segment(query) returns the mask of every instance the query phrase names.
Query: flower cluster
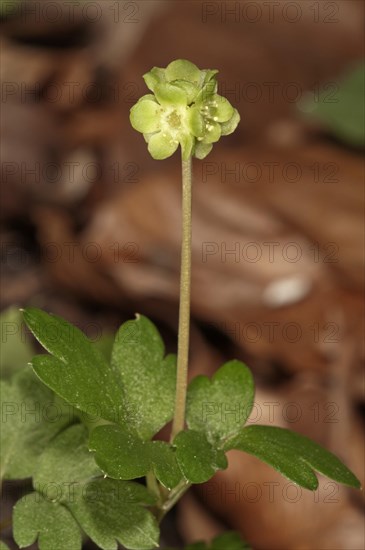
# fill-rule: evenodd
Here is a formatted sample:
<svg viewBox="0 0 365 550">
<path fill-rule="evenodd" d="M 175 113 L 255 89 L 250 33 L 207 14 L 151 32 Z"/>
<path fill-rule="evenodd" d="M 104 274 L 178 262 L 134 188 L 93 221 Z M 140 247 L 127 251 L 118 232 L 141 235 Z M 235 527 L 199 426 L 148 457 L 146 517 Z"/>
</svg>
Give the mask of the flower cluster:
<svg viewBox="0 0 365 550">
<path fill-rule="evenodd" d="M 231 134 L 238 125 L 240 118 L 238 111 L 232 107 L 228 100 L 217 94 L 216 70 L 199 70 L 196 65 L 186 60 L 177 60 L 170 63 L 165 69 L 156 67 L 143 76 L 147 87 L 154 93 L 145 95 L 130 109 L 130 120 L 133 128 L 142 133 L 148 145 L 148 149 L 153 159 L 164 159 L 170 157 L 181 144 L 182 152 L 182 159 L 187 160 L 191 155 L 201 159 L 206 157 L 220 137 Z"/>
</svg>

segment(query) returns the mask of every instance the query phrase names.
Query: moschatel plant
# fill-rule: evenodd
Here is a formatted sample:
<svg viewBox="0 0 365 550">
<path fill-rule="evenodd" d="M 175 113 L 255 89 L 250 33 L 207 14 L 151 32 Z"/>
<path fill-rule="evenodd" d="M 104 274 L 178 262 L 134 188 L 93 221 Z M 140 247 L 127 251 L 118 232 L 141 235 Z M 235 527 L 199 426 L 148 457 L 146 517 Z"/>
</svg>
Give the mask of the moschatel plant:
<svg viewBox="0 0 365 550">
<path fill-rule="evenodd" d="M 348 486 L 359 488 L 359 480 L 335 456 L 309 439 L 286 429 L 260 425 L 245 425 L 254 404 L 254 382 L 250 369 L 237 359 L 225 363 L 212 377 L 198 376 L 188 384 L 189 321 L 190 313 L 192 158 L 204 159 L 220 137 L 232 133 L 240 120 L 237 110 L 217 92 L 216 70 L 200 70 L 188 60 L 175 60 L 165 68 L 154 68 L 143 77 L 151 93 L 143 96 L 130 110 L 131 125 L 144 136 L 153 159 L 164 159 L 172 155 L 180 145 L 182 154 L 182 247 L 178 355 L 165 355 L 164 344 L 157 329 L 143 314 L 123 324 L 116 335 L 110 362 L 80 330 L 58 317 L 33 308 L 24 309 L 24 321 L 48 354 L 34 356 L 31 363 L 32 369 L 24 368 L 3 384 L 2 393 L 6 400 L 3 409 L 1 474 L 3 479 L 32 479 L 33 490 L 16 502 L 13 514 L 13 535 L 21 549 L 38 540 L 39 550 L 79 550 L 86 534 L 103 550 L 116 550 L 118 542 L 128 549 L 144 550 L 159 547 L 159 523 L 191 485 L 206 482 L 218 471 L 228 467 L 226 452 L 235 449 L 254 455 L 273 467 L 290 480 L 309 490 L 315 490 L 318 485 L 316 471 Z M 248 547 L 232 532 L 214 539 L 210 546 L 203 543 L 192 544 L 189 549 L 239 550 Z M 157 439 L 156 435 L 172 419 L 170 442 Z"/>
</svg>

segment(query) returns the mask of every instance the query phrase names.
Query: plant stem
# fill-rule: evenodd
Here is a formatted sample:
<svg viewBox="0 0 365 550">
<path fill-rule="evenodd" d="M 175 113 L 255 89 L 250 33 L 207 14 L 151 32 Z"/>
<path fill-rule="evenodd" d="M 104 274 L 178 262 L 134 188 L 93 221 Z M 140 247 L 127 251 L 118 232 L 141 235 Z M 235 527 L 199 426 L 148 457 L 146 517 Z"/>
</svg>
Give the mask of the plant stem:
<svg viewBox="0 0 365 550">
<path fill-rule="evenodd" d="M 190 313 L 191 260 L 191 237 L 192 233 L 191 214 L 192 178 L 192 160 L 190 156 L 187 160 L 182 160 L 182 237 L 181 260 L 180 291 L 179 323 L 178 336 L 177 373 L 175 411 L 171 436 L 171 442 L 180 431 L 184 429 L 187 385 L 188 367 L 189 345 Z"/>
<path fill-rule="evenodd" d="M 159 485 L 153 472 L 154 471 L 151 471 L 147 473 L 146 477 L 147 487 L 157 498 L 158 504 L 159 504 L 161 499 L 161 495 L 159 487 Z"/>
<path fill-rule="evenodd" d="M 167 513 L 180 499 L 187 490 L 191 487 L 191 483 L 185 480 L 183 480 L 171 491 L 168 497 L 163 504 L 159 509 L 159 513 L 157 518 L 160 523 L 163 518 Z"/>
</svg>

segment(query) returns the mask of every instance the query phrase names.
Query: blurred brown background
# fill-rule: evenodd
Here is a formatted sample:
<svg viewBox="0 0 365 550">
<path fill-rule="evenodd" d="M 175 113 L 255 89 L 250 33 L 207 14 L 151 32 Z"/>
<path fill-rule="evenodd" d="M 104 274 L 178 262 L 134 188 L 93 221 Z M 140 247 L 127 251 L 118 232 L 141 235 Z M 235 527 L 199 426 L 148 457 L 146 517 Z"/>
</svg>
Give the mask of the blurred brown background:
<svg viewBox="0 0 365 550">
<path fill-rule="evenodd" d="M 236 356 L 252 367 L 258 387 L 253 421 L 285 426 L 310 436 L 340 456 L 363 481 L 364 446 L 363 337 L 364 166 L 361 148 L 345 139 L 328 124 L 307 114 L 306 102 L 326 101 L 341 109 L 341 79 L 364 58 L 363 0 L 205 2 L 165 0 L 45 2 L 3 2 L 1 25 L 1 145 L 2 165 L 1 184 L 2 308 L 29 304 L 60 314 L 97 338 L 137 312 L 150 316 L 159 325 L 171 350 L 175 350 L 178 307 L 180 217 L 180 179 L 178 155 L 162 163 L 149 158 L 142 136 L 130 129 L 128 110 L 146 90 L 142 77 L 153 65 L 164 67 L 175 58 L 187 58 L 202 68 L 219 68 L 220 90 L 241 113 L 241 123 L 234 135 L 222 139 L 205 160 L 194 162 L 193 260 L 191 374 L 211 373 L 225 360 Z M 364 548 L 363 496 L 322 479 L 316 494 L 300 491 L 256 459 L 232 452 L 229 469 L 185 497 L 175 515 L 175 527 L 182 541 L 205 540 L 226 529 L 237 529 L 256 549 L 339 550 Z"/>
</svg>

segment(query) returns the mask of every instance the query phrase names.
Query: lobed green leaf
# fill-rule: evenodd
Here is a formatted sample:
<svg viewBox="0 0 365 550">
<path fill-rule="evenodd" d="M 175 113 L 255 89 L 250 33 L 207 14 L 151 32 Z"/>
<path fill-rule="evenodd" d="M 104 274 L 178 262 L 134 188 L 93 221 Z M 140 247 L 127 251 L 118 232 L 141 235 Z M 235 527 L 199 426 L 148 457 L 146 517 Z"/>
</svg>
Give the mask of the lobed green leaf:
<svg viewBox="0 0 365 550">
<path fill-rule="evenodd" d="M 37 491 L 45 494 L 43 495 L 50 499 L 50 491 L 54 485 L 55 498 L 67 502 L 72 499 L 74 491 L 76 485 L 82 487 L 92 478 L 102 474 L 93 457 L 88 448 L 88 430 L 83 424 L 76 424 L 63 431 L 52 440 L 42 454 L 39 461 L 38 466 L 33 476 L 33 484 Z"/>
<path fill-rule="evenodd" d="M 360 482 L 348 468 L 334 455 L 308 438 L 283 428 L 253 425 L 245 428 L 224 446 L 225 450 L 236 449 L 252 454 L 273 467 L 290 480 L 307 489 L 314 490 L 318 487 L 318 481 L 314 471 L 316 471 L 340 483 L 356 488 L 360 488 Z"/>
<path fill-rule="evenodd" d="M 163 441 L 152 441 L 152 464 L 154 473 L 156 477 L 166 488 L 171 489 L 175 487 L 183 478 L 183 475 L 176 458 L 176 451 L 174 447 Z"/>
<path fill-rule="evenodd" d="M 22 314 L 17 307 L 11 307 L 1 313 L 0 318 L 1 341 L 0 364 L 0 372 L 1 378 L 8 379 L 26 366 L 34 354 L 33 346 L 29 342 L 24 336 L 23 329 L 24 326 Z"/>
<path fill-rule="evenodd" d="M 106 425 L 95 428 L 90 435 L 89 447 L 95 454 L 95 461 L 104 473 L 113 479 L 128 480 L 145 476 L 152 469 L 158 480 L 166 487 L 170 489 L 177 485 L 183 476 L 176 459 L 175 449 L 167 443 L 162 441 L 144 441 L 138 435 L 119 426 L 113 425 Z"/>
<path fill-rule="evenodd" d="M 38 377 L 57 394 L 77 408 L 86 412 L 99 410 L 101 418 L 113 421 L 124 421 L 124 412 L 122 407 L 123 397 L 123 387 L 120 375 L 116 370 L 109 366 L 103 355 L 91 343 L 81 331 L 64 320 L 56 316 L 52 316 L 40 310 L 33 308 L 29 308 L 24 311 L 24 319 L 30 329 L 38 340 L 52 356 L 44 355 L 33 358 L 32 365 Z"/>
<path fill-rule="evenodd" d="M 143 477 L 151 469 L 152 461 L 152 453 L 151 442 L 147 442 L 143 440 L 136 434 L 120 426 L 114 425 L 103 425 L 95 428 L 92 432 L 90 437 L 89 446 L 90 450 L 95 452 L 95 461 L 103 472 L 113 479 L 128 480 Z"/>
<path fill-rule="evenodd" d="M 65 507 L 60 504 L 51 502 L 38 493 L 34 492 L 25 496 L 16 503 L 13 510 L 13 534 L 15 542 L 22 548 L 26 547 L 38 541 L 39 550 L 64 550 L 67 548 L 74 550 L 81 550 L 82 544 L 80 529 L 71 514 Z"/>
<path fill-rule="evenodd" d="M 227 460 L 223 451 L 219 449 L 214 448 L 206 438 L 204 433 L 191 430 L 187 430 L 179 433 L 175 438 L 173 443 L 176 448 L 176 458 L 181 469 L 186 479 L 193 483 L 202 483 L 210 479 L 218 469 L 223 469 L 227 468 Z"/>
<path fill-rule="evenodd" d="M 149 550 L 158 546 L 159 538 L 159 528 L 154 517 L 143 505 L 149 505 L 154 504 L 155 500 L 145 487 L 137 483 L 113 480 L 108 479 L 97 479 L 90 482 L 75 501 L 69 504 L 70 509 L 86 534 L 103 550 L 117 550 L 119 542 L 131 550 Z"/>
<path fill-rule="evenodd" d="M 155 325 L 144 316 L 138 315 L 136 320 L 128 321 L 122 325 L 117 334 L 112 354 L 112 365 L 120 374 L 125 390 L 125 405 L 129 412 L 130 423 L 129 427 L 136 430 L 142 439 L 149 439 L 161 429 L 173 417 L 175 396 L 176 376 L 176 359 L 175 355 L 164 356 L 165 351 L 163 342 Z"/>
<path fill-rule="evenodd" d="M 244 364 L 237 360 L 233 360 L 224 364 L 213 376 L 211 380 L 205 376 L 197 376 L 189 385 L 187 397 L 187 424 L 190 429 L 205 433 L 211 443 L 218 446 L 223 443 L 226 438 L 231 437 L 242 429 L 252 409 L 254 397 L 254 382 L 251 372 Z"/>
<path fill-rule="evenodd" d="M 52 438 L 66 426 L 75 421 L 71 411 L 62 410 L 61 404 L 57 402 L 55 394 L 39 381 L 30 368 L 18 372 L 10 382 L 1 381 L 1 418 L 0 441 L 1 479 L 24 479 L 32 476 L 36 470 L 40 455 L 46 449 Z"/>
</svg>

